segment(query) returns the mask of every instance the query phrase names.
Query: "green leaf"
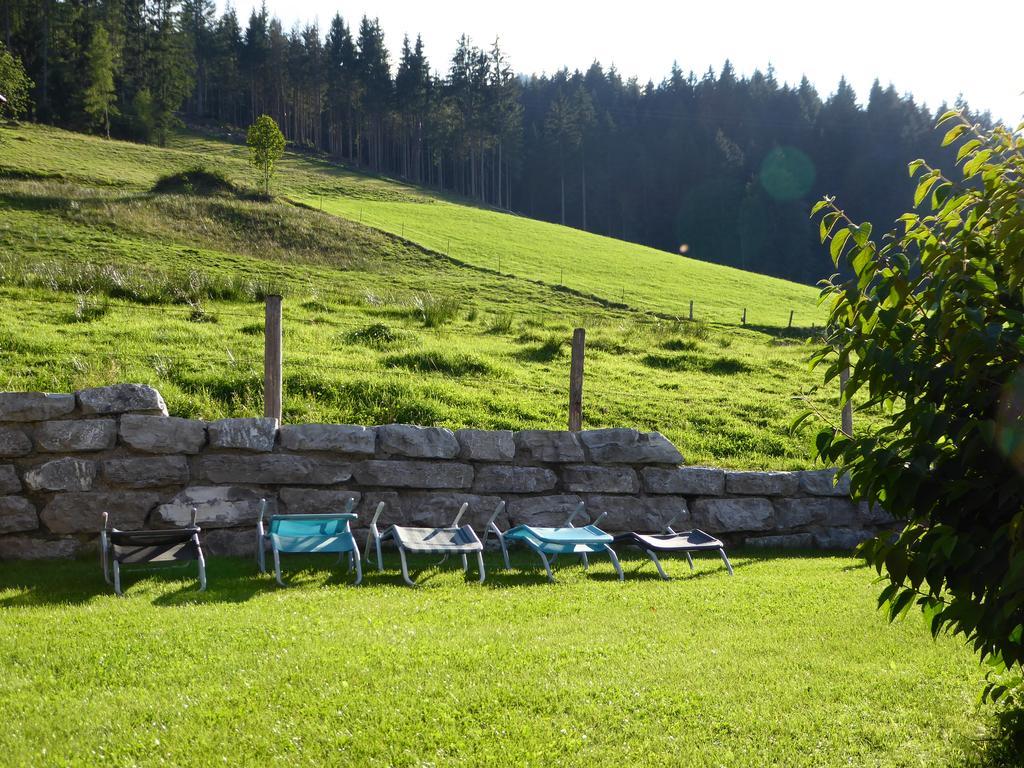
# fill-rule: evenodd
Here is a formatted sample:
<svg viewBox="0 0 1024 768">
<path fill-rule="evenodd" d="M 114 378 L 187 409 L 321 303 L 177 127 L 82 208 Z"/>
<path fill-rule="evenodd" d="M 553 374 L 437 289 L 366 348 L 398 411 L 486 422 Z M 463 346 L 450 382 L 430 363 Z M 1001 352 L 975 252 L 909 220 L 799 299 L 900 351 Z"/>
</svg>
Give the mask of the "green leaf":
<svg viewBox="0 0 1024 768">
<path fill-rule="evenodd" d="M 894 621 L 909 609 L 917 595 L 917 593 L 910 589 L 904 589 L 891 603 L 889 609 L 889 618 L 890 622 Z"/>
<path fill-rule="evenodd" d="M 957 163 L 961 161 L 969 154 L 983 144 L 980 139 L 973 139 L 963 144 L 958 151 L 957 156 Z"/>
<path fill-rule="evenodd" d="M 964 133 L 969 129 L 968 125 L 961 123 L 950 129 L 945 135 L 941 143 L 942 148 L 951 144 Z"/>
<path fill-rule="evenodd" d="M 922 179 L 917 186 L 914 195 L 914 206 L 918 207 L 928 194 L 929 190 L 940 180 L 939 174 L 929 174 Z"/>
<path fill-rule="evenodd" d="M 850 228 L 843 228 L 834 235 L 830 244 L 830 253 L 834 264 L 837 265 L 843 249 L 844 245 L 851 234 Z"/>
<path fill-rule="evenodd" d="M 865 222 L 856 227 L 852 233 L 855 242 L 860 246 L 864 247 L 867 243 L 872 231 L 872 224 Z"/>
</svg>

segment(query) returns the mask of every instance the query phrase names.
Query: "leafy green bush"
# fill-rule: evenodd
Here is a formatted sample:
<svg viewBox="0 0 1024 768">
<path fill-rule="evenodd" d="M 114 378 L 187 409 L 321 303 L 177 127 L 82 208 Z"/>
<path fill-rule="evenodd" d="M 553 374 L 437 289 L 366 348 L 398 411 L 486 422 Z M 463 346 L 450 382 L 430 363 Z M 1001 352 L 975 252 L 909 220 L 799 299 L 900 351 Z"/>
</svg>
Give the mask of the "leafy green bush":
<svg viewBox="0 0 1024 768">
<path fill-rule="evenodd" d="M 28 76 L 20 59 L 9 52 L 2 42 L 0 45 L 0 93 L 4 98 L 0 103 L 0 118 L 8 118 L 17 119 L 27 113 L 31 105 L 30 92 L 34 84 Z"/>
<path fill-rule="evenodd" d="M 200 166 L 196 166 L 191 168 L 161 176 L 152 187 L 154 193 L 169 194 L 208 195 L 236 192 L 236 187 L 226 176 L 223 172 Z"/>
<path fill-rule="evenodd" d="M 815 206 L 823 242 L 830 241 L 831 258 L 851 276 L 824 281 L 822 298 L 831 308 L 826 344 L 814 357 L 829 382 L 850 366 L 844 401 L 859 393 L 859 409 L 881 408 L 890 416 L 881 427 L 849 437 L 833 427 L 818 435 L 819 456 L 846 468 L 855 496 L 879 504 L 907 525 L 895 536 L 881 536 L 861 547 L 862 554 L 888 581 L 879 598 L 893 619 L 917 604 L 929 619 L 932 633 L 948 631 L 964 635 L 976 651 L 995 665 L 1020 669 L 1024 654 L 1024 410 L 1024 138 L 1001 126 L 984 131 L 954 111 L 943 114 L 938 124 L 951 124 L 942 145 L 956 145 L 960 177 L 956 180 L 918 160 L 910 164 L 910 173 L 919 177 L 913 205 L 924 211 L 901 216 L 901 227 L 875 242 L 869 223 L 856 224 L 829 197 Z M 987 692 L 997 697 L 1007 689 L 993 682 Z"/>
</svg>

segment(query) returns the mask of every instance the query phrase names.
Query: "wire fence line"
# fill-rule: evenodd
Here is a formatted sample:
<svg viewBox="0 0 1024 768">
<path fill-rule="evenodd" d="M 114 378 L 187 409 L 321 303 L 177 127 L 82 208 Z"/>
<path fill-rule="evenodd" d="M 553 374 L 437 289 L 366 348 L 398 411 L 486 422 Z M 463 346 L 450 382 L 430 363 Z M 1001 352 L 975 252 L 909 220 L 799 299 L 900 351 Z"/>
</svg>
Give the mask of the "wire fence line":
<svg viewBox="0 0 1024 768">
<path fill-rule="evenodd" d="M 199 305 L 177 304 L 144 304 L 105 297 L 108 311 L 144 312 L 163 316 L 172 315 L 187 320 L 191 317 L 230 317 L 263 322 L 264 312 L 262 303 L 252 303 L 253 311 L 249 313 L 226 309 L 216 305 L 214 300 Z M 328 316 L 330 325 L 343 328 L 363 329 L 376 322 L 417 316 L 421 311 L 412 305 L 367 304 L 363 305 L 341 304 L 375 314 L 356 319 L 340 317 L 336 307 L 319 311 L 314 308 L 304 310 Z M 557 324 L 562 329 L 575 326 L 595 330 L 627 326 L 662 329 L 669 333 L 674 328 L 684 329 L 690 327 L 686 318 L 666 319 L 637 316 L 613 320 L 590 317 L 584 312 L 580 316 L 561 321 Z M 502 334 L 492 329 L 493 325 L 505 316 L 512 318 L 512 323 L 536 325 L 539 331 L 546 326 L 533 314 L 491 310 L 481 311 L 474 308 L 459 314 L 464 315 L 474 314 L 492 320 L 492 327 L 481 330 L 478 334 L 492 336 Z M 37 299 L 29 297 L 18 297 L 18 301 L 52 308 L 56 303 L 73 309 L 79 304 L 79 299 L 55 295 L 53 299 Z M 304 323 L 309 319 L 296 317 L 294 306 L 286 301 L 283 310 L 285 319 Z M 423 326 L 423 330 L 444 330 L 447 325 Z M 552 328 L 548 331 L 552 333 L 559 329 Z M 698 326 L 704 321 L 696 320 Z M 798 332 L 806 330 L 797 327 Z"/>
<path fill-rule="evenodd" d="M 628 289 L 625 282 L 621 284 L 618 294 L 601 295 L 603 289 L 587 286 L 585 280 L 574 281 L 574 272 L 563 265 L 558 266 L 558 282 L 554 281 L 555 267 L 551 268 L 550 275 L 530 276 L 504 270 L 501 254 L 495 252 L 492 266 L 462 260 L 452 253 L 452 242 L 459 243 L 459 237 L 452 238 L 449 234 L 423 231 L 409 226 L 403 221 L 396 226 L 393 221 L 373 216 L 367 216 L 361 207 L 358 218 L 359 223 L 390 235 L 396 236 L 473 268 L 488 271 L 503 276 L 528 280 L 555 288 L 563 288 L 582 294 L 581 298 L 597 299 L 633 312 L 649 313 L 654 312 L 665 315 L 671 315 L 681 320 L 709 320 L 717 324 L 743 326 L 748 325 L 748 309 L 752 325 L 756 319 L 755 312 L 749 307 L 716 308 L 713 302 L 705 303 L 696 296 L 687 300 L 686 309 L 678 313 L 671 312 Z M 806 323 L 806 311 L 802 311 L 797 319 L 795 306 L 788 306 L 780 310 L 781 317 L 789 316 L 787 327 L 793 327 L 794 321 Z M 639 257 L 635 257 L 632 274 L 637 275 L 640 270 Z M 566 274 L 580 287 L 569 286 L 565 281 Z M 737 320 L 730 322 L 721 318 L 735 314 Z M 626 303 L 627 298 L 640 301 L 632 305 Z M 709 306 L 711 315 L 700 316 Z M 784 323 L 764 323 L 764 325 L 774 327 Z M 815 327 L 818 321 L 812 318 L 810 327 Z M 504 267 L 511 267 L 506 261 Z"/>
</svg>

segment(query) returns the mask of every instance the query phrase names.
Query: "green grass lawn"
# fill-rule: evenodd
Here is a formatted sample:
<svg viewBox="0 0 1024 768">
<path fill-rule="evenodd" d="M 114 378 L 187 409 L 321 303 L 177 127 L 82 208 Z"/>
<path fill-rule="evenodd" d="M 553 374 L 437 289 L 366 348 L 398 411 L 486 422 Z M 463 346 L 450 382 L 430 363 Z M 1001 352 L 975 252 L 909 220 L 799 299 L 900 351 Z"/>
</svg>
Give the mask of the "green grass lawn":
<svg viewBox="0 0 1024 768">
<path fill-rule="evenodd" d="M 557 585 L 547 585 L 534 559 L 518 559 L 529 571 L 500 572 L 493 556 L 487 585 L 466 582 L 459 570 L 427 570 L 419 590 L 401 586 L 396 560 L 384 574 L 369 572 L 362 587 L 352 588 L 343 573 L 328 571 L 327 560 L 285 558 L 287 590 L 254 573 L 253 562 L 215 558 L 209 564 L 210 589 L 202 595 L 185 575 L 126 577 L 126 598 L 114 598 L 94 562 L 0 565 L 0 752 L 4 766 L 299 765 L 436 766 L 965 766 L 988 722 L 977 702 L 981 670 L 961 642 L 944 636 L 934 643 L 917 616 L 890 626 L 876 610 L 872 572 L 847 557 L 737 553 L 735 578 L 729 578 L 717 559 L 701 559 L 693 576 L 679 560 L 670 564 L 674 582 L 656 581 L 649 561 L 626 560 L 627 581 L 619 584 L 607 562 L 594 563 L 588 576 L 576 565 L 559 563 Z"/>
<path fill-rule="evenodd" d="M 591 298 L 533 278 L 527 259 L 523 276 L 496 273 L 484 251 L 455 260 L 356 221 L 279 201 L 267 203 L 241 195 L 154 194 L 151 186 L 160 175 L 205 163 L 240 182 L 247 178 L 244 147 L 186 135 L 168 149 L 113 142 L 45 127 L 0 127 L 0 302 L 0 388 L 61 391 L 128 380 L 150 383 L 160 389 L 174 415 L 208 418 L 262 414 L 262 308 L 257 300 L 216 286 L 275 287 L 285 289 L 285 419 L 292 421 L 383 423 L 404 421 L 460 428 L 563 428 L 566 424 L 569 341 L 574 326 L 588 329 L 584 426 L 627 426 L 661 431 L 678 444 L 689 462 L 744 468 L 798 469 L 812 465 L 814 424 L 792 435 L 788 427 L 805 405 L 795 399 L 816 381 L 806 362 L 815 343 L 808 332 L 755 323 L 669 321 L 642 309 L 674 310 L 668 285 L 649 264 L 635 284 L 644 294 L 617 306 L 598 284 L 575 286 L 599 294 Z M 572 230 L 437 200 L 404 185 L 359 175 L 301 155 L 288 154 L 280 182 L 289 195 L 313 188 L 325 190 L 325 206 L 362 201 L 441 212 L 470 237 L 540 250 L 595 248 L 587 277 L 607 287 L 615 281 L 615 264 L 633 258 L 668 259 L 673 269 L 690 269 L 734 310 L 744 294 L 771 297 L 781 308 L 791 305 L 790 295 L 814 296 L 806 287 L 692 261 Z M 833 387 L 810 395 L 810 404 L 827 416 L 838 411 Z M 196 284 L 214 286 L 190 305 L 184 297 Z M 438 322 L 425 321 L 422 304 L 443 312 Z M 877 417 L 869 414 L 857 423 L 869 426 Z"/>
</svg>

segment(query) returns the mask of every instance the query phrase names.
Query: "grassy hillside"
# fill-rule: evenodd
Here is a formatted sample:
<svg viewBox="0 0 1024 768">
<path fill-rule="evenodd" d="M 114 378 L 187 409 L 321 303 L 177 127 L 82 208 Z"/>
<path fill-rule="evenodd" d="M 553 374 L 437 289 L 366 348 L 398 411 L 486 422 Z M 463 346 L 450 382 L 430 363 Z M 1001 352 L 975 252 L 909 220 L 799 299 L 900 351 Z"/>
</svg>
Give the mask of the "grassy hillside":
<svg viewBox="0 0 1024 768">
<path fill-rule="evenodd" d="M 377 423 L 398 420 L 461 427 L 564 427 L 569 338 L 575 324 L 588 328 L 585 427 L 628 425 L 663 431 L 679 444 L 688 460 L 743 467 L 796 467 L 810 464 L 813 428 L 792 436 L 787 428 L 801 405 L 792 399 L 813 381 L 806 369 L 808 333 L 781 330 L 792 307 L 799 326 L 818 319 L 813 289 L 683 258 L 567 229 L 436 199 L 406 186 L 355 174 L 312 158 L 289 154 L 282 166 L 278 202 L 260 202 L 244 190 L 249 178 L 243 147 L 205 138 L 181 136 L 169 150 L 111 141 L 39 127 L 0 128 L 0 301 L 0 387 L 62 390 L 114 380 L 144 380 L 162 389 L 173 413 L 192 416 L 253 415 L 261 412 L 262 293 L 285 290 L 285 418 Z M 199 164 L 218 171 L 239 186 L 216 194 L 152 192 L 158 178 Z M 682 315 L 698 285 L 696 313 L 710 322 L 671 321 L 651 313 Z M 823 413 L 836 412 L 834 392 L 810 398 Z M 428 249 L 452 229 L 451 258 Z M 751 326 L 737 326 L 739 311 L 756 297 L 760 306 L 747 305 Z M 289 199 L 320 208 L 325 212 L 292 205 Z"/>
</svg>

